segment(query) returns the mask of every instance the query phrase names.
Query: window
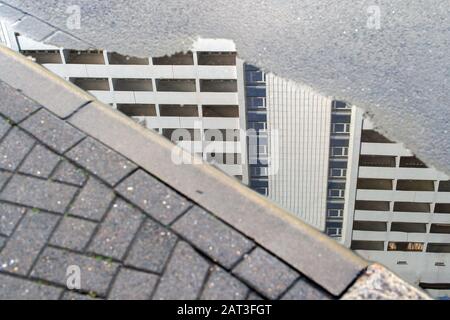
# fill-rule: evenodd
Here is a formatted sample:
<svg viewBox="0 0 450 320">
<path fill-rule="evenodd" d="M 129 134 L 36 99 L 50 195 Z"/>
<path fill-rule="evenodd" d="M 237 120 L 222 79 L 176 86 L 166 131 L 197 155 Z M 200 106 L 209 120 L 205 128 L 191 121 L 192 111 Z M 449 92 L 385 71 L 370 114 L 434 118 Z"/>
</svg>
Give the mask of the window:
<svg viewBox="0 0 450 320">
<path fill-rule="evenodd" d="M 395 157 L 393 156 L 389 156 L 367 155 L 361 155 L 359 161 L 359 165 L 365 167 L 394 167 L 396 166 Z"/>
<path fill-rule="evenodd" d="M 450 253 L 450 243 L 428 243 L 426 252 L 441 253 Z"/>
<path fill-rule="evenodd" d="M 329 197 L 332 198 L 344 198 L 345 190 L 339 189 L 329 189 L 328 194 Z"/>
<path fill-rule="evenodd" d="M 338 237 L 342 236 L 342 228 L 330 227 L 328 229 L 327 227 L 326 234 L 329 236 L 334 237 Z"/>
<path fill-rule="evenodd" d="M 37 50 L 39 51 L 31 50 L 24 50 L 20 52 L 25 56 L 32 57 L 36 63 L 43 64 L 61 64 L 62 62 L 61 55 L 59 50 Z"/>
<path fill-rule="evenodd" d="M 335 157 L 348 156 L 348 147 L 332 147 L 331 150 L 331 155 Z"/>
<path fill-rule="evenodd" d="M 203 92 L 237 92 L 237 81 L 233 79 L 222 80 L 202 79 L 200 81 L 200 91 Z"/>
<path fill-rule="evenodd" d="M 426 224 L 422 223 L 412 223 L 396 222 L 392 222 L 391 225 L 391 231 L 401 232 L 412 233 L 425 233 L 426 231 Z"/>
<path fill-rule="evenodd" d="M 113 83 L 114 90 L 117 91 L 152 91 L 152 83 L 151 79 L 137 79 L 125 78 L 123 79 L 112 79 Z"/>
<path fill-rule="evenodd" d="M 117 104 L 117 109 L 123 113 L 129 116 L 156 116 L 155 104 Z"/>
<path fill-rule="evenodd" d="M 95 91 L 108 91 L 110 90 L 109 83 L 107 78 L 70 78 L 70 81 L 82 89 L 88 91 L 90 90 Z"/>
<path fill-rule="evenodd" d="M 441 192 L 450 192 L 450 181 L 440 181 L 439 183 L 439 187 L 438 191 Z"/>
<path fill-rule="evenodd" d="M 337 178 L 342 177 L 346 177 L 346 173 L 348 171 L 345 169 L 336 169 L 332 168 L 334 169 L 330 169 L 330 177 L 335 177 Z"/>
<path fill-rule="evenodd" d="M 265 145 L 258 145 L 257 150 L 258 154 L 265 155 L 269 154 L 268 153 L 267 146 Z"/>
<path fill-rule="evenodd" d="M 397 183 L 397 190 L 410 191 L 434 191 L 434 181 L 426 180 L 398 180 Z"/>
<path fill-rule="evenodd" d="M 254 188 L 255 191 L 264 196 L 267 196 L 268 195 L 268 191 L 267 188 Z"/>
<path fill-rule="evenodd" d="M 366 231 L 387 231 L 387 224 L 386 222 L 372 221 L 354 221 L 353 225 L 353 229 L 355 230 Z"/>
<path fill-rule="evenodd" d="M 246 102 L 248 110 L 249 109 L 264 109 L 266 106 L 266 102 L 265 97 L 247 97 Z"/>
<path fill-rule="evenodd" d="M 347 105 L 345 102 L 339 101 L 333 101 L 333 109 L 341 110 L 344 109 L 351 109 L 351 105 Z"/>
<path fill-rule="evenodd" d="M 343 215 L 343 209 L 328 209 L 327 212 L 328 217 L 332 218 L 335 217 L 342 217 Z"/>
<path fill-rule="evenodd" d="M 411 168 L 427 168 L 427 167 L 422 161 L 415 157 L 401 157 L 400 160 L 400 167 Z"/>
<path fill-rule="evenodd" d="M 148 65 L 149 63 L 149 59 L 147 58 L 140 58 L 136 57 L 126 56 L 113 52 L 108 52 L 108 58 L 109 64 L 114 65 Z"/>
<path fill-rule="evenodd" d="M 156 82 L 157 91 L 164 92 L 194 92 L 196 91 L 196 87 L 195 80 L 193 79 L 157 79 Z"/>
<path fill-rule="evenodd" d="M 379 251 L 383 251 L 384 249 L 384 242 L 382 241 L 367 241 L 357 240 L 353 240 L 351 244 L 351 249 L 354 250 L 369 250 L 374 251 L 372 250 Z"/>
<path fill-rule="evenodd" d="M 349 133 L 350 131 L 350 124 L 346 123 L 336 123 L 332 125 L 332 132 L 335 133 Z"/>
<path fill-rule="evenodd" d="M 266 167 L 250 167 L 250 172 L 252 176 L 267 176 L 268 174 L 268 168 Z"/>
<path fill-rule="evenodd" d="M 361 142 L 370 143 L 394 143 L 379 133 L 374 130 L 362 130 L 361 141 Z"/>
<path fill-rule="evenodd" d="M 203 117 L 227 117 L 238 118 L 239 116 L 239 107 L 235 105 L 204 105 L 202 106 L 203 110 Z"/>
<path fill-rule="evenodd" d="M 446 234 L 450 234 L 450 224 L 432 224 L 430 229 L 430 233 L 437 233 Z"/>
<path fill-rule="evenodd" d="M 103 53 L 102 51 L 94 50 L 83 51 L 71 50 L 64 50 L 64 54 L 66 58 L 66 63 L 69 64 L 105 64 Z"/>
<path fill-rule="evenodd" d="M 253 83 L 263 83 L 265 80 L 264 72 L 260 70 L 257 70 L 253 71 L 246 71 L 245 75 L 246 77 L 246 82 Z"/>
<path fill-rule="evenodd" d="M 408 202 L 395 202 L 393 211 L 398 212 L 423 212 L 427 213 L 430 212 L 430 204 L 428 203 Z"/>
<path fill-rule="evenodd" d="M 436 203 L 434 213 L 450 213 L 450 203 Z"/>
<path fill-rule="evenodd" d="M 249 129 L 253 129 L 257 131 L 262 130 L 266 130 L 266 123 L 262 122 L 250 122 L 252 123 L 248 123 L 248 127 Z"/>
<path fill-rule="evenodd" d="M 390 210 L 389 203 L 388 201 L 374 201 L 356 200 L 355 205 L 355 210 L 359 210 L 380 211 L 388 211 Z"/>
<path fill-rule="evenodd" d="M 176 105 L 164 104 L 160 104 L 159 106 L 160 112 L 160 116 L 163 117 L 198 117 L 198 109 L 197 105 Z"/>
<path fill-rule="evenodd" d="M 450 283 L 426 283 L 420 282 L 419 285 L 421 288 L 426 289 L 447 290 L 450 289 Z"/>
<path fill-rule="evenodd" d="M 166 55 L 167 56 L 153 58 L 153 65 L 194 65 L 192 52 L 187 52 L 189 53 L 177 53 L 173 55 L 170 56 Z"/>
<path fill-rule="evenodd" d="M 359 178 L 357 182 L 357 189 L 362 189 L 383 190 L 392 190 L 392 184 L 393 186 L 392 180 L 388 179 L 375 179 L 363 178 Z"/>
<path fill-rule="evenodd" d="M 197 53 L 198 59 L 198 65 L 236 65 L 236 53 L 234 52 L 199 52 Z"/>
<path fill-rule="evenodd" d="M 420 242 L 389 242 L 388 245 L 388 251 L 405 251 L 418 252 L 422 252 L 424 247 L 424 244 Z"/>
</svg>

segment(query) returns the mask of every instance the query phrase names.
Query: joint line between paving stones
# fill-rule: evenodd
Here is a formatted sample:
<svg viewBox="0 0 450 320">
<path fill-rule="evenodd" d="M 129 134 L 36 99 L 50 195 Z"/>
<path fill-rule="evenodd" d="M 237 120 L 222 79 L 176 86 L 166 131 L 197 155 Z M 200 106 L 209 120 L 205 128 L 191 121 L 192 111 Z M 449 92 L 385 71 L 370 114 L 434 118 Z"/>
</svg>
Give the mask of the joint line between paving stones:
<svg viewBox="0 0 450 320">
<path fill-rule="evenodd" d="M 92 44 L 81 39 L 71 33 L 54 26 L 46 21 L 30 13 L 24 11 L 18 8 L 4 2 L 5 1 L 0 1 L 0 3 L 6 6 L 15 9 L 25 15 L 21 17 L 21 18 L 14 22 L 14 24 L 15 24 L 20 21 L 21 21 L 27 16 L 31 17 L 51 27 L 51 28 L 71 36 L 72 37 L 77 40 L 94 48 L 93 44 Z"/>
</svg>

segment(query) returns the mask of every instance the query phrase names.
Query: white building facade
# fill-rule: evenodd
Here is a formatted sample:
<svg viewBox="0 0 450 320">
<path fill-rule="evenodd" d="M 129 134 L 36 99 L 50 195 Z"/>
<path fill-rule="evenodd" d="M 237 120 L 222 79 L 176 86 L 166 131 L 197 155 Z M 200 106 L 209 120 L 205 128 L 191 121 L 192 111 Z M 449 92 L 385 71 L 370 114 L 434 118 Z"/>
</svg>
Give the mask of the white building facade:
<svg viewBox="0 0 450 320">
<path fill-rule="evenodd" d="M 12 48 L 33 59 L 51 71 L 82 88 L 103 102 L 128 115 L 148 128 L 155 130 L 166 137 L 175 141 L 183 148 L 198 155 L 208 162 L 212 162 L 223 171 L 247 184 L 248 180 L 247 147 L 245 135 L 246 126 L 244 81 L 243 76 L 243 62 L 237 58 L 234 42 L 226 40 L 198 40 L 191 52 L 181 53 L 168 57 L 158 57 L 140 58 L 123 56 L 113 52 L 96 50 L 84 51 L 68 50 L 42 44 L 11 32 L 6 25 L 2 25 L 2 41 Z"/>
<path fill-rule="evenodd" d="M 429 168 L 400 143 L 394 143 L 375 131 L 371 122 L 363 117 L 363 112 L 357 108 L 353 108 L 352 132 L 350 142 L 350 155 L 347 179 L 348 184 L 344 217 L 344 244 L 356 251 L 368 260 L 380 262 L 407 280 L 428 290 L 435 296 L 449 295 L 450 289 L 450 184 L 449 177 L 433 168 Z"/>
<path fill-rule="evenodd" d="M 328 234 L 368 259 L 382 263 L 406 279 L 429 290 L 436 296 L 447 295 L 450 288 L 450 184 L 449 177 L 425 165 L 401 144 L 390 141 L 378 133 L 360 109 L 324 96 L 305 86 L 299 85 L 245 64 L 237 58 L 234 42 L 225 40 L 199 40 L 190 52 L 177 54 L 171 57 L 147 58 L 127 57 L 108 51 L 72 51 L 44 45 L 14 34 L 2 23 L 0 30 L 0 40 L 8 46 L 29 56 L 53 72 L 86 90 L 99 99 L 170 139 L 176 140 L 185 149 L 199 155 L 292 212 L 296 216 Z M 177 129 L 186 129 L 187 134 L 177 134 Z M 253 130 L 248 136 L 246 129 Z"/>
</svg>

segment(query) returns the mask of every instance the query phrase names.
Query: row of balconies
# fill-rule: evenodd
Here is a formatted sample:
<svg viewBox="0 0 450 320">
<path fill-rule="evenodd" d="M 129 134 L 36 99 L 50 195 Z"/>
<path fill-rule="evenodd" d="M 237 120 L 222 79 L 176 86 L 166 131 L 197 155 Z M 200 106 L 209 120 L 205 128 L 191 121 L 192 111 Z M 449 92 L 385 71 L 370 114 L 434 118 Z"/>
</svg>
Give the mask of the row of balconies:
<svg viewBox="0 0 450 320">
<path fill-rule="evenodd" d="M 414 252 L 446 253 L 450 253 L 450 235 L 428 234 L 421 234 L 389 233 L 354 231 L 351 246 L 351 250 L 380 251 L 391 251 Z M 429 242 L 425 242 L 426 239 Z"/>
<path fill-rule="evenodd" d="M 155 79 L 156 88 L 153 88 L 152 79 L 124 78 L 119 79 L 115 78 L 112 79 L 112 88 L 110 85 L 108 78 L 69 78 L 70 81 L 79 87 L 87 91 L 126 91 L 137 92 L 142 91 L 149 92 L 153 91 L 164 92 L 196 92 L 196 83 L 195 79 Z M 200 79 L 200 92 L 237 92 L 237 81 L 234 79 Z"/>
<path fill-rule="evenodd" d="M 378 190 L 387 190 L 410 191 L 431 191 L 446 192 L 450 192 L 450 181 L 420 180 L 400 179 L 396 180 L 392 179 L 385 179 L 363 178 L 359 178 L 357 181 L 357 189 Z"/>
<path fill-rule="evenodd" d="M 359 190 L 357 196 L 355 203 L 355 210 L 381 211 L 404 212 L 409 212 L 432 213 L 430 212 L 439 213 L 445 213 L 450 214 L 450 194 L 443 194 L 445 202 L 440 203 L 426 202 L 413 202 L 401 201 L 400 192 L 392 192 L 395 198 L 384 196 L 373 197 L 361 196 Z M 381 199 L 379 200 L 371 200 L 374 198 Z M 394 202 L 388 201 L 390 200 L 397 200 Z M 392 211 L 390 207 L 393 202 Z M 430 196 L 436 195 L 434 193 Z"/>
<path fill-rule="evenodd" d="M 161 104 L 157 106 L 154 104 L 117 104 L 117 109 L 125 114 L 129 116 L 136 116 L 143 117 L 141 116 L 153 117 L 157 116 L 157 107 L 159 112 L 159 117 L 199 117 L 199 108 L 197 105 L 183 105 Z M 239 107 L 235 105 L 203 105 L 199 107 L 202 114 L 202 117 L 211 118 L 239 118 Z"/>
<path fill-rule="evenodd" d="M 75 50 L 26 50 L 21 53 L 32 58 L 38 63 L 43 64 L 59 64 L 63 63 L 63 57 L 66 64 L 100 64 L 123 65 L 149 65 L 151 60 L 153 65 L 194 65 L 194 53 L 190 52 L 184 53 L 179 53 L 169 56 L 149 58 L 143 58 L 127 56 L 112 52 L 108 52 L 105 61 L 105 56 L 102 51 L 98 50 L 79 51 Z M 236 65 L 236 52 L 196 52 L 198 65 Z"/>
</svg>

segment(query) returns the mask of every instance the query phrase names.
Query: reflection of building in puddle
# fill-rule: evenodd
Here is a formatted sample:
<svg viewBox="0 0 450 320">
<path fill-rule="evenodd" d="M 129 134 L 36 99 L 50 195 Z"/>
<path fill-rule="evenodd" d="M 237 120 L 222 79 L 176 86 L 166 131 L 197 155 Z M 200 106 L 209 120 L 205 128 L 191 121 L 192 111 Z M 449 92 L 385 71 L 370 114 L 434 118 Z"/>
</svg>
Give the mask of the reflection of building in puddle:
<svg viewBox="0 0 450 320">
<path fill-rule="evenodd" d="M 177 129 L 185 129 L 189 136 L 178 143 L 182 147 L 206 160 L 216 158 L 215 165 L 228 174 L 248 184 L 247 163 L 240 159 L 247 159 L 246 138 L 240 134 L 245 131 L 245 101 L 243 83 L 243 62 L 237 58 L 234 43 L 228 40 L 198 41 L 191 52 L 156 58 L 139 58 L 124 56 L 116 53 L 99 50 L 80 51 L 63 49 L 38 43 L 22 36 L 6 32 L 11 47 L 30 57 L 53 72 L 87 91 L 101 101 L 130 116 L 143 125 L 171 139 Z"/>
<path fill-rule="evenodd" d="M 263 72 L 237 59 L 234 44 L 224 40 L 200 40 L 191 52 L 160 58 L 133 58 L 105 51 L 74 51 L 47 46 L 13 34 L 3 25 L 0 34 L 1 41 L 27 55 L 62 77 L 85 89 L 101 100 L 168 138 L 174 138 L 178 129 L 186 129 L 177 141 L 180 146 L 213 163 L 225 172 L 238 178 L 258 192 L 267 196 L 304 220 L 355 250 L 366 258 L 383 263 L 407 279 L 429 289 L 435 289 L 435 295 L 445 294 L 450 287 L 450 219 L 450 184 L 448 177 L 425 165 L 400 144 L 391 142 L 377 132 L 359 109 L 321 95 L 311 89 Z"/>
<path fill-rule="evenodd" d="M 346 202 L 343 233 L 344 244 L 355 250 L 367 259 L 381 262 L 406 279 L 429 290 L 436 296 L 447 295 L 450 288 L 450 272 L 448 268 L 450 264 L 450 184 L 449 177 L 432 168 L 429 168 L 400 143 L 392 142 L 374 130 L 373 124 L 364 118 L 361 110 L 353 108 L 348 170 Z"/>
</svg>

